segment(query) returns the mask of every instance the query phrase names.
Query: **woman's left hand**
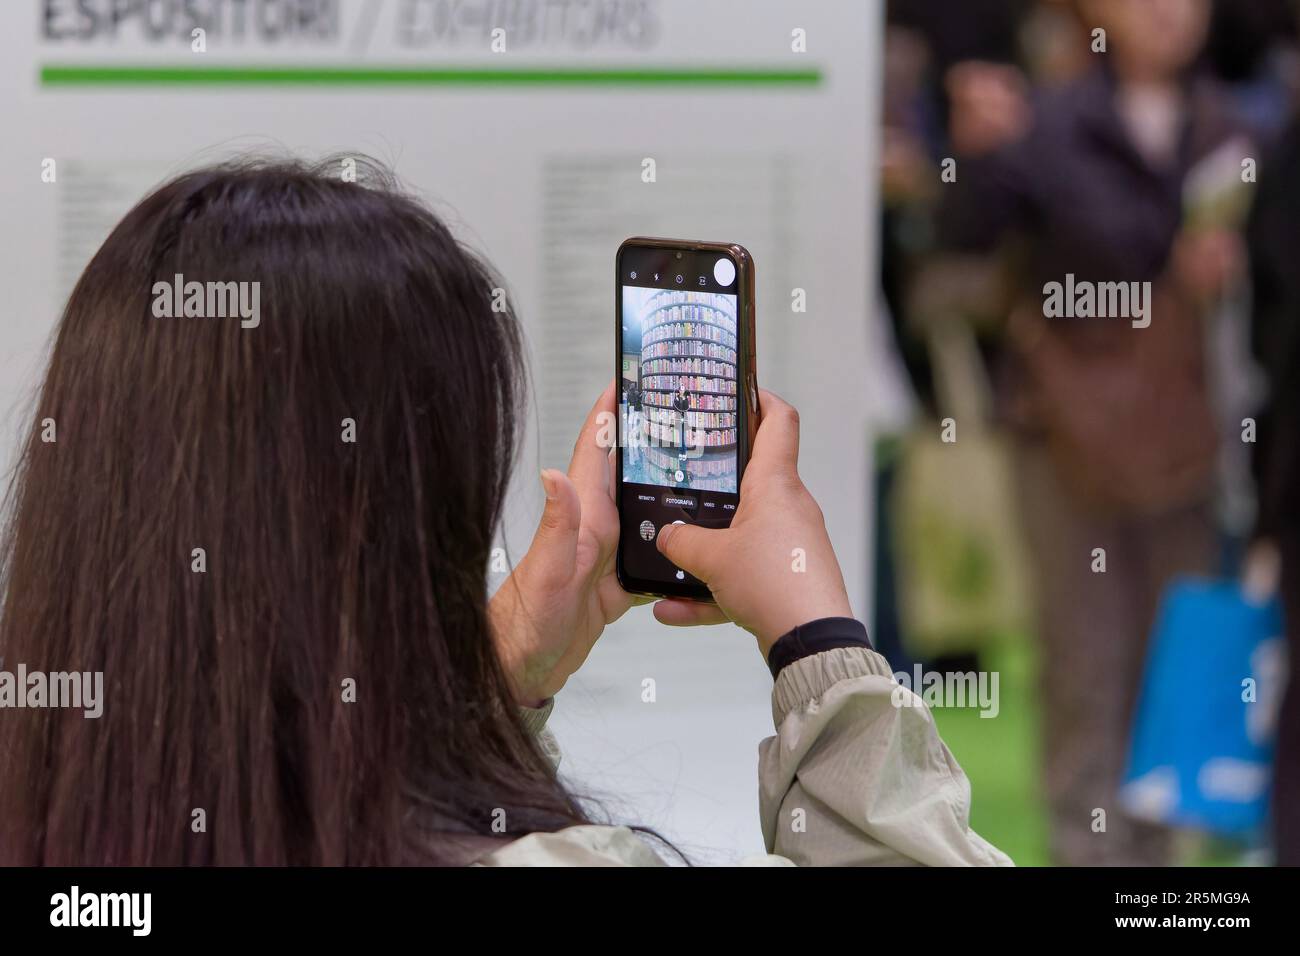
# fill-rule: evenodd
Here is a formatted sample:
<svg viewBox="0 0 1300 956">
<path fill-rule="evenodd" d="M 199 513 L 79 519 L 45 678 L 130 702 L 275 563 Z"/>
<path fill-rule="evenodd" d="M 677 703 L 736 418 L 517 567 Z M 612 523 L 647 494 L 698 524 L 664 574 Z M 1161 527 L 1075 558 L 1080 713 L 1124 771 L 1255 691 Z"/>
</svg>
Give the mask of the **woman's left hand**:
<svg viewBox="0 0 1300 956">
<path fill-rule="evenodd" d="M 633 604 L 649 602 L 624 592 L 615 576 L 615 557 L 619 533 L 619 521 L 611 490 L 610 453 L 615 443 L 615 382 L 611 382 L 590 412 L 578 438 L 567 473 L 552 469 L 541 472 L 547 498 L 541 521 L 530 548 L 490 602 L 490 616 L 498 651 L 519 704 L 534 708 L 555 694 L 583 663 L 606 625 L 620 618 Z"/>
</svg>

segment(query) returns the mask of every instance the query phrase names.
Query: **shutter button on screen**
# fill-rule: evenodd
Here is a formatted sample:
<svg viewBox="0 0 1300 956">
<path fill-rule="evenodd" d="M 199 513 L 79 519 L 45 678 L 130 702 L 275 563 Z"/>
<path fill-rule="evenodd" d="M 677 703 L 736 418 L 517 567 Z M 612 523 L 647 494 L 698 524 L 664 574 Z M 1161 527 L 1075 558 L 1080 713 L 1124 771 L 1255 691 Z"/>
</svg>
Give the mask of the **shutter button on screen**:
<svg viewBox="0 0 1300 956">
<path fill-rule="evenodd" d="M 684 580 L 685 576 L 684 570 L 677 570 L 675 576 L 677 580 Z M 684 524 L 685 522 L 681 520 L 677 520 L 671 523 L 678 525 Z"/>
</svg>

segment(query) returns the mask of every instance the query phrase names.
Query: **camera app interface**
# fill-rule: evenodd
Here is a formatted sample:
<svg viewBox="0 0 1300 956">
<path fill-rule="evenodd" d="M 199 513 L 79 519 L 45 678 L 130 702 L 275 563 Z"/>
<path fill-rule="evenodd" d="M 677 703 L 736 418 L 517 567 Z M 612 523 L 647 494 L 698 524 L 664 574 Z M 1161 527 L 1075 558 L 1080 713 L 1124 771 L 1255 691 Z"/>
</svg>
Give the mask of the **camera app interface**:
<svg viewBox="0 0 1300 956">
<path fill-rule="evenodd" d="M 685 522 L 719 526 L 729 524 L 739 498 L 738 441 L 740 430 L 740 355 L 743 345 L 738 338 L 738 299 L 735 267 L 729 257 L 702 253 L 642 250 L 640 257 L 628 252 L 620 264 L 620 430 L 625 568 L 638 579 L 694 581 L 659 554 L 653 540 L 664 523 Z"/>
</svg>

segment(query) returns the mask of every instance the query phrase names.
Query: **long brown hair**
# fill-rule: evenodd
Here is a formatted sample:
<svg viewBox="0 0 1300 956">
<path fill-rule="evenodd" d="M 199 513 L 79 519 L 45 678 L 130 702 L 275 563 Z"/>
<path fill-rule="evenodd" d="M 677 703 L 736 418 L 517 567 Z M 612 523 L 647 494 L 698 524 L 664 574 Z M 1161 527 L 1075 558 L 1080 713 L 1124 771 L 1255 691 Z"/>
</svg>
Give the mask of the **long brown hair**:
<svg viewBox="0 0 1300 956">
<path fill-rule="evenodd" d="M 0 709 L 0 864 L 367 864 L 453 860 L 447 834 L 515 835 L 582 822 L 583 817 L 519 721 L 488 633 L 486 576 L 524 406 L 520 334 L 495 277 L 434 215 L 367 163 L 358 182 L 343 182 L 342 164 L 251 163 L 203 169 L 172 180 L 141 201 L 113 231 L 82 274 L 61 317 L 45 382 L 12 486 L 3 554 L 0 662 L 7 671 L 102 672 L 105 699 L 99 719 L 64 709 Z M 259 283 L 260 323 L 212 317 L 157 317 L 154 288 L 183 281 Z"/>
</svg>

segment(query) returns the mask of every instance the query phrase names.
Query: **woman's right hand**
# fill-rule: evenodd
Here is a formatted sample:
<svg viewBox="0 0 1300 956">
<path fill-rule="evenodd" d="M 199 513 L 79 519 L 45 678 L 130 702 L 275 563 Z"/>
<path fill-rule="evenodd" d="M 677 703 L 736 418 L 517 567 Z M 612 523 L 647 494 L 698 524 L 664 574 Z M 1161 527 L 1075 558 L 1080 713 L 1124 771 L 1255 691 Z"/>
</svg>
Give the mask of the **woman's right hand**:
<svg viewBox="0 0 1300 956">
<path fill-rule="evenodd" d="M 799 423 L 795 408 L 765 389 L 761 394 L 762 418 L 741 486 L 740 505 L 729 528 L 709 529 L 692 525 L 667 525 L 657 534 L 657 547 L 672 563 L 707 584 L 717 606 L 670 598 L 655 604 L 655 618 L 668 625 L 700 625 L 730 620 L 754 634 L 765 659 L 774 641 L 795 627 L 824 617 L 853 617 L 838 561 L 832 549 L 821 510 L 797 474 Z"/>
</svg>

